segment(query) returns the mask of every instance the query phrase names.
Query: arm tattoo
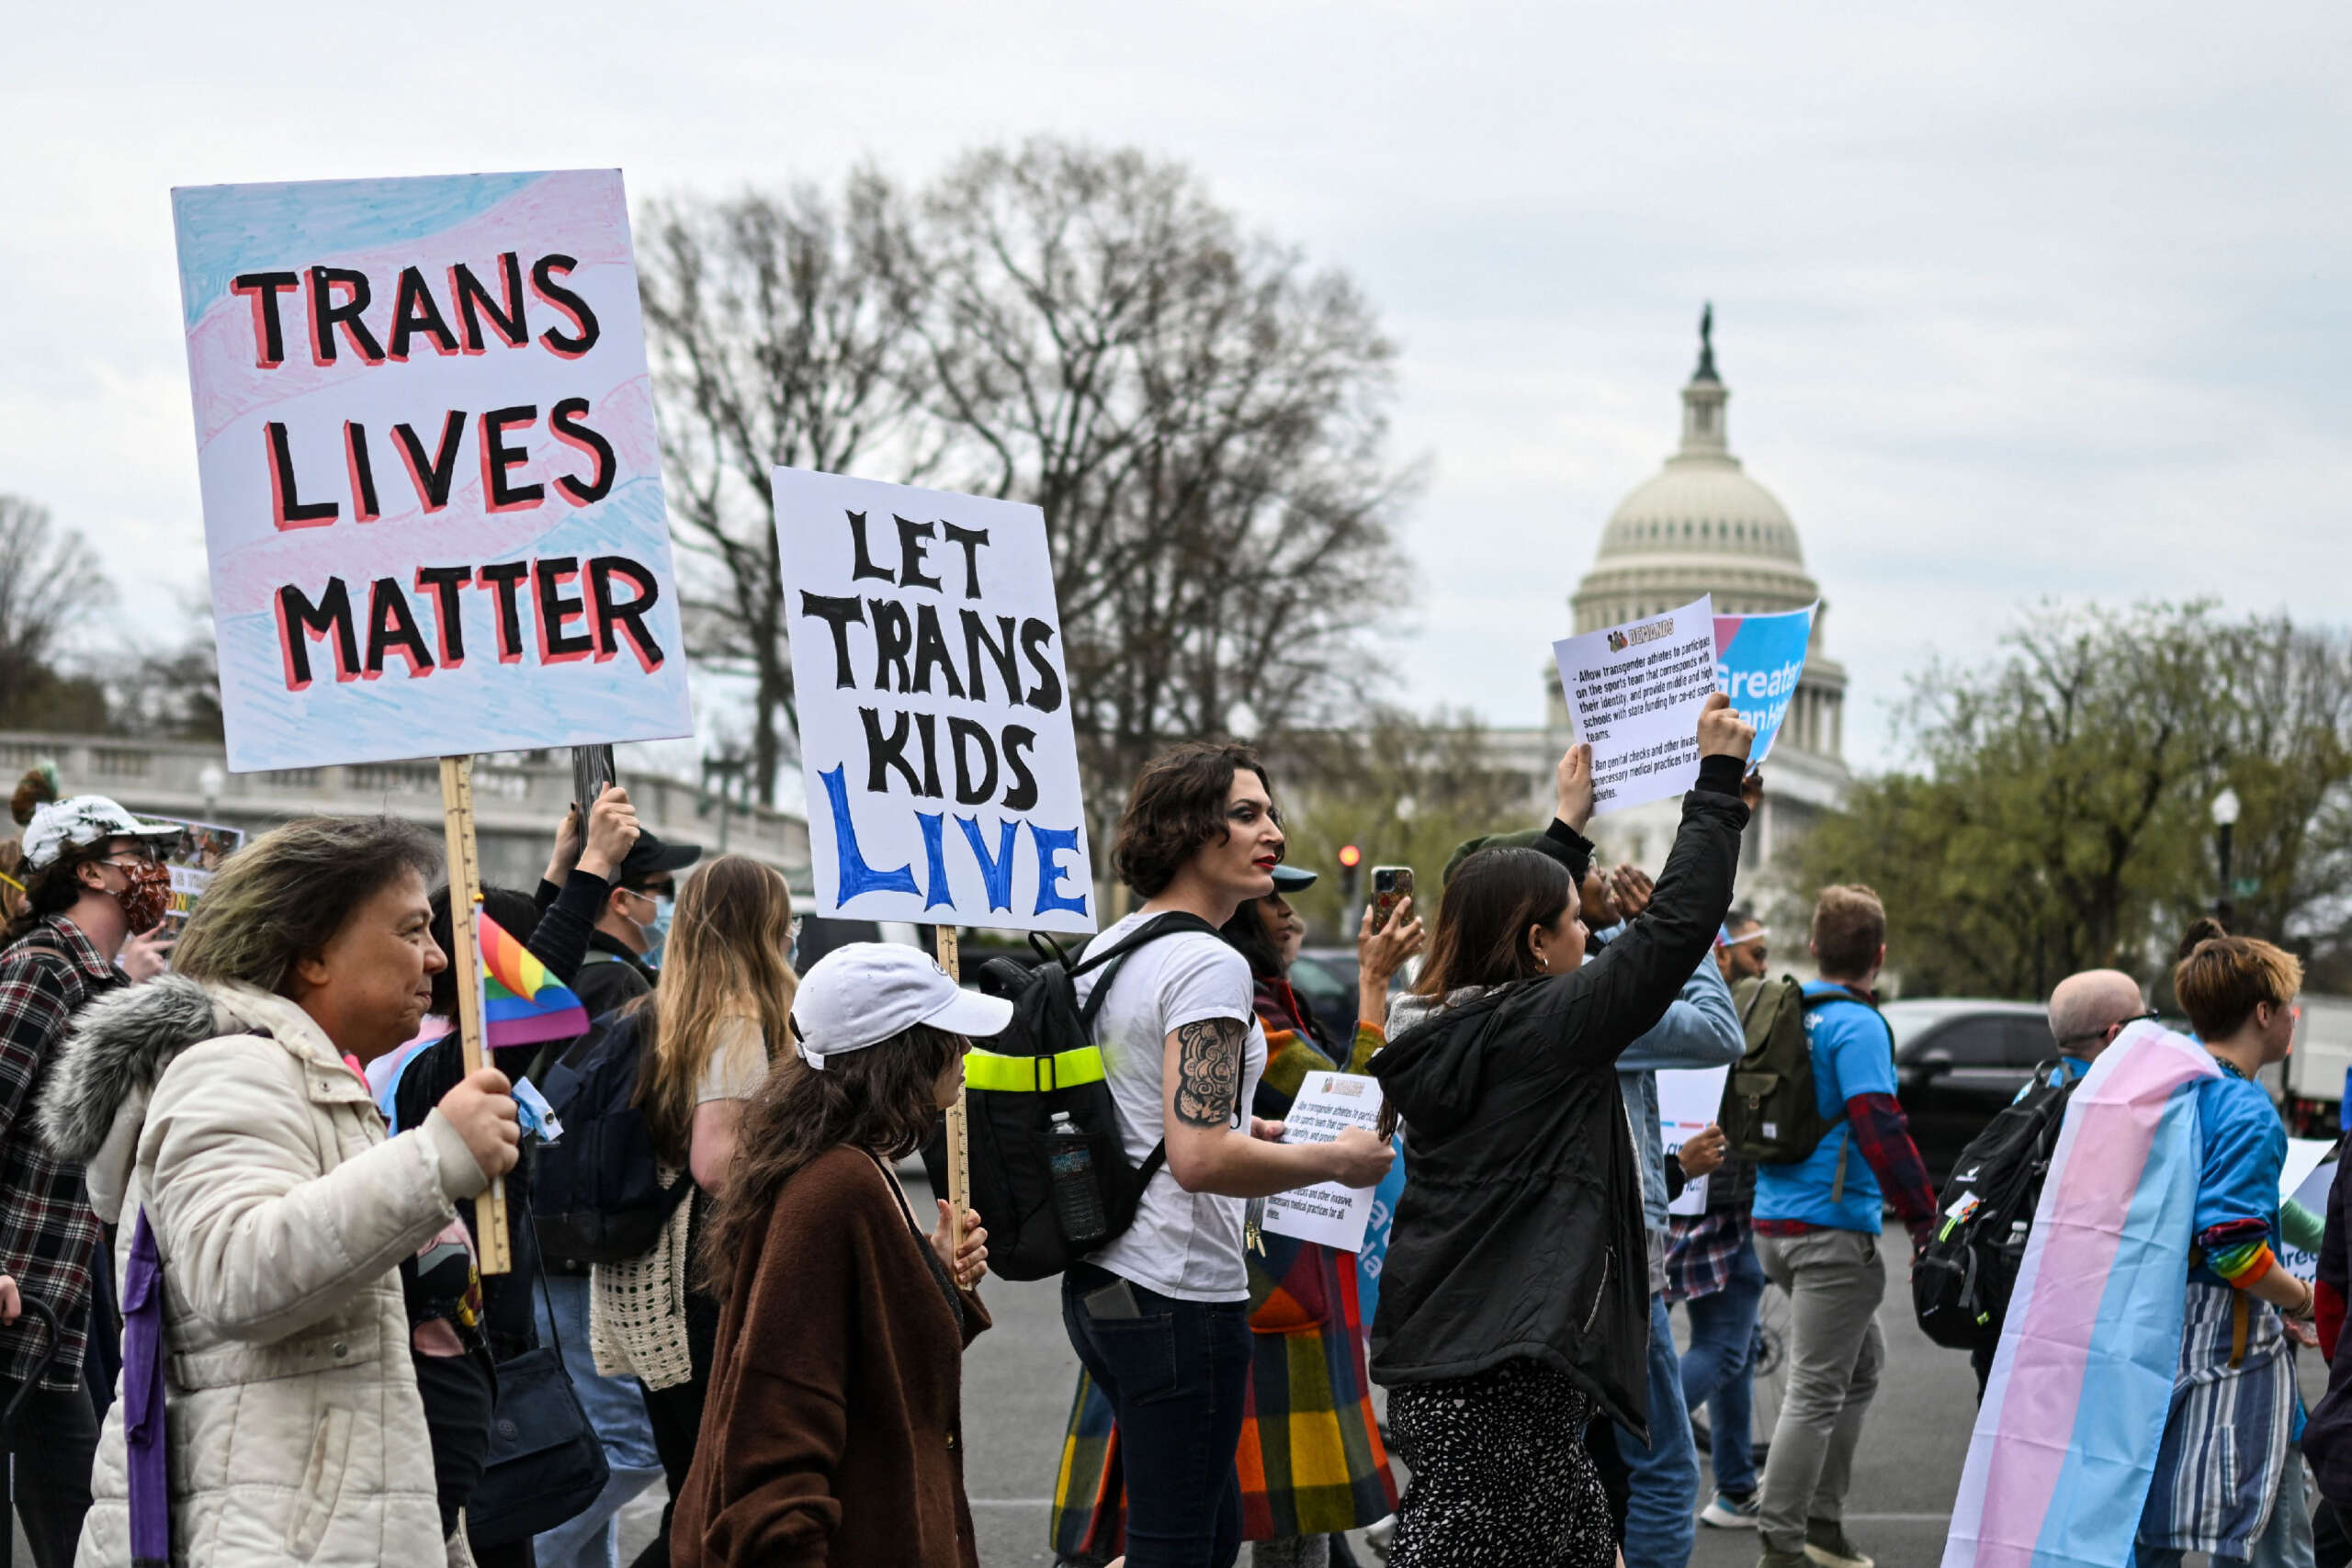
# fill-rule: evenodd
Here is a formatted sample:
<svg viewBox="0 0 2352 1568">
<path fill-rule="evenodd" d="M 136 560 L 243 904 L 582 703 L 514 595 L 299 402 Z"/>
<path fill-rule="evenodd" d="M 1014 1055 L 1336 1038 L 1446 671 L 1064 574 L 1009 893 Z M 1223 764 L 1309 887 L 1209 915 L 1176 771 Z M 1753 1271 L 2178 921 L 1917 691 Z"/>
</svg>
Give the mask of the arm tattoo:
<svg viewBox="0 0 2352 1568">
<path fill-rule="evenodd" d="M 1214 1018 L 1182 1025 L 1176 1031 L 1179 1046 L 1178 1082 L 1173 1100 L 1179 1119 L 1187 1124 L 1204 1127 L 1231 1127 L 1241 1074 L 1246 1024 L 1238 1018 Z"/>
</svg>

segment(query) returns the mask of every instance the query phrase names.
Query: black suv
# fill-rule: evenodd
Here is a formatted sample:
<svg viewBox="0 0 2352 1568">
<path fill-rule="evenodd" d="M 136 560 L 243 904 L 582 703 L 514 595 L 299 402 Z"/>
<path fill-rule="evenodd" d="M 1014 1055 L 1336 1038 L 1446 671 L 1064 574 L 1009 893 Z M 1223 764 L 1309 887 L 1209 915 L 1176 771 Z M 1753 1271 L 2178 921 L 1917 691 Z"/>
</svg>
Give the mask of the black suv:
<svg viewBox="0 0 2352 1568">
<path fill-rule="evenodd" d="M 1882 1009 L 1894 1035 L 1898 1075 L 1898 1096 L 1933 1184 L 1940 1190 L 1967 1144 L 2014 1098 L 2038 1066 L 2058 1055 L 2044 1008 L 2033 1003 L 1958 998 L 1890 1000 Z"/>
</svg>

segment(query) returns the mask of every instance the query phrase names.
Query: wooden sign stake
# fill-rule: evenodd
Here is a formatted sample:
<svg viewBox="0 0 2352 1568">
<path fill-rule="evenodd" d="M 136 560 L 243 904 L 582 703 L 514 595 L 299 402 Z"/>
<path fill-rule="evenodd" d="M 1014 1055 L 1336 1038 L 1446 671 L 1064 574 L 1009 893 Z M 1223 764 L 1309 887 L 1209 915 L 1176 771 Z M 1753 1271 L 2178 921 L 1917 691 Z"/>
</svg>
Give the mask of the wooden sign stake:
<svg viewBox="0 0 2352 1568">
<path fill-rule="evenodd" d="M 471 793 L 471 756 L 444 756 L 440 761 L 454 951 L 447 956 L 455 975 L 464 1070 L 469 1075 L 488 1064 L 483 1035 L 481 971 L 475 920 L 481 905 L 480 867 Z M 487 1276 L 508 1273 L 513 1267 L 503 1176 L 475 1199 L 480 1273 Z"/>
<path fill-rule="evenodd" d="M 951 1236 L 956 1248 L 960 1249 L 970 1197 L 967 1105 L 964 1092 L 960 1090 L 956 1103 L 946 1111 L 945 1137 L 949 1192 Z M 944 924 L 935 927 L 936 958 L 951 980 L 960 981 L 958 928 Z"/>
</svg>

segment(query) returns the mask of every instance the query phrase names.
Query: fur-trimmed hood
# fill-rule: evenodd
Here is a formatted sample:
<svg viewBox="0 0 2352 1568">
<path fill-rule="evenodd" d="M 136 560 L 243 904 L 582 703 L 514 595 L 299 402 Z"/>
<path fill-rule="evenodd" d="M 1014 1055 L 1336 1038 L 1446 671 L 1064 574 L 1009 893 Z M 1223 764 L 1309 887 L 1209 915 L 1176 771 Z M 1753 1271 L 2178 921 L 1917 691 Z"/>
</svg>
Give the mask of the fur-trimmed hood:
<svg viewBox="0 0 2352 1568">
<path fill-rule="evenodd" d="M 300 1051 L 319 1031 L 295 1004 L 283 998 L 244 987 L 203 985 L 181 976 L 166 975 L 143 984 L 122 987 L 95 998 L 79 1011 L 51 1066 L 37 1112 L 42 1136 L 58 1157 L 85 1166 L 93 1208 L 109 1223 L 115 1222 L 152 1091 L 172 1060 L 193 1044 L 227 1035 L 250 1034 L 276 1038 Z"/>
</svg>

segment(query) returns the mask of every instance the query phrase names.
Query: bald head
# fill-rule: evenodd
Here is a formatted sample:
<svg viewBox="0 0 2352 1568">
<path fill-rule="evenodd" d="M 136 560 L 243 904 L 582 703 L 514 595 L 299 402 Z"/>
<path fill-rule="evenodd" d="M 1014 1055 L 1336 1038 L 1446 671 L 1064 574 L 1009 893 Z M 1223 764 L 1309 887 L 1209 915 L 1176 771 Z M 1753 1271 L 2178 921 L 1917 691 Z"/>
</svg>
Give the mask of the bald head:
<svg viewBox="0 0 2352 1568">
<path fill-rule="evenodd" d="M 2111 1042 L 2120 1026 L 2140 1016 L 2145 1009 L 2137 982 L 2120 970 L 2100 969 L 2073 975 L 2059 983 L 2047 1004 L 2050 1027 L 2063 1054 L 2086 1060 L 2093 1058 Z"/>
</svg>

